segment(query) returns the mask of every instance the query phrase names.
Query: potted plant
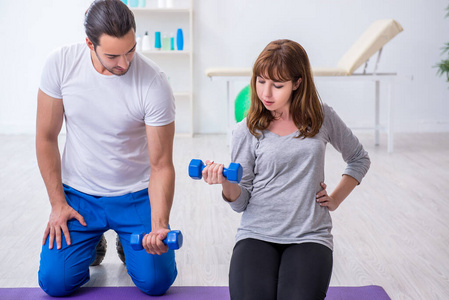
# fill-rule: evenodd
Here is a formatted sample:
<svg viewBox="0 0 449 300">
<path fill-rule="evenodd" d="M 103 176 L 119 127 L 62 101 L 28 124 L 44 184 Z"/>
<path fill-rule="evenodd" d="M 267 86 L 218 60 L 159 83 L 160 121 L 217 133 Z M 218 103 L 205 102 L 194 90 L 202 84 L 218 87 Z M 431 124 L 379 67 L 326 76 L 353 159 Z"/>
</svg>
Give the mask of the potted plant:
<svg viewBox="0 0 449 300">
<path fill-rule="evenodd" d="M 444 47 L 442 49 L 442 53 L 443 55 L 446 54 L 446 59 L 441 60 L 435 67 L 437 67 L 438 68 L 437 73 L 439 76 L 446 75 L 446 79 L 449 83 L 449 43 L 446 43 Z M 449 17 L 449 5 L 446 9 L 448 12 L 447 12 L 445 17 Z"/>
</svg>

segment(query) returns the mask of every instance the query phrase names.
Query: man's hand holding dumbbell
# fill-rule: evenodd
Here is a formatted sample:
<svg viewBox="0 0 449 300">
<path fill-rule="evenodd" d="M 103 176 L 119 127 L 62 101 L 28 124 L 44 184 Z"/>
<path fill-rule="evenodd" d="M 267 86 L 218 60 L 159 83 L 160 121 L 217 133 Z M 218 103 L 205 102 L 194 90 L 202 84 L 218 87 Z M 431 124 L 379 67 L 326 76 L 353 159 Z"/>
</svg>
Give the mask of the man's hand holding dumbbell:
<svg viewBox="0 0 449 300">
<path fill-rule="evenodd" d="M 130 238 L 130 243 L 132 248 L 137 251 L 145 249 L 148 253 L 153 254 L 157 254 L 159 255 L 166 252 L 168 249 L 173 250 L 177 250 L 182 246 L 183 242 L 183 236 L 180 230 L 172 230 L 167 233 L 165 239 L 161 240 L 162 236 L 157 234 L 146 234 L 143 232 L 139 234 L 139 233 L 132 234 Z M 155 238 L 156 243 L 162 242 L 164 246 L 159 250 L 163 253 L 158 253 L 149 249 L 148 247 L 148 243 L 151 243 L 150 238 Z"/>
<path fill-rule="evenodd" d="M 168 251 L 168 247 L 163 241 L 166 237 L 170 230 L 161 228 L 161 229 L 154 231 L 151 232 L 142 236 L 141 240 L 140 240 L 142 248 L 146 250 L 148 254 L 153 254 L 160 255 Z"/>
<path fill-rule="evenodd" d="M 231 163 L 229 167 L 225 168 L 223 164 L 219 164 L 212 161 L 206 160 L 206 165 L 202 168 L 201 175 L 196 177 L 191 172 L 192 163 L 198 160 L 192 160 L 192 161 L 189 167 L 189 175 L 193 178 L 199 179 L 203 178 L 205 182 L 211 185 L 214 184 L 222 184 L 223 191 L 223 195 L 227 201 L 232 202 L 236 200 L 239 196 L 241 192 L 240 187 L 238 183 L 241 179 L 243 171 L 242 167 L 238 164 Z"/>
</svg>

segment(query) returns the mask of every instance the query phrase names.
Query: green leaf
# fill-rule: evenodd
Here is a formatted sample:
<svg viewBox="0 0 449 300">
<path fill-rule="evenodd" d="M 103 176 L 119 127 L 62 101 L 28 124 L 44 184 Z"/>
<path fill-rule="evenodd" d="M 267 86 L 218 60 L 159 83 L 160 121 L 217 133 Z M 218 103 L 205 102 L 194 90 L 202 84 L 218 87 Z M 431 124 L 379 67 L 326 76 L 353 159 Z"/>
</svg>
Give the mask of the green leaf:
<svg viewBox="0 0 449 300">
<path fill-rule="evenodd" d="M 437 75 L 439 76 L 446 75 L 446 79 L 449 83 L 449 58 L 448 58 L 446 59 L 445 59 L 433 66 L 433 67 L 437 68 Z M 444 44 L 444 47 L 441 48 L 442 52 L 441 55 L 448 53 L 449 55 L 449 42 Z M 446 13 L 445 17 L 448 18 L 449 16 L 449 4 L 446 8 L 447 13 Z"/>
</svg>

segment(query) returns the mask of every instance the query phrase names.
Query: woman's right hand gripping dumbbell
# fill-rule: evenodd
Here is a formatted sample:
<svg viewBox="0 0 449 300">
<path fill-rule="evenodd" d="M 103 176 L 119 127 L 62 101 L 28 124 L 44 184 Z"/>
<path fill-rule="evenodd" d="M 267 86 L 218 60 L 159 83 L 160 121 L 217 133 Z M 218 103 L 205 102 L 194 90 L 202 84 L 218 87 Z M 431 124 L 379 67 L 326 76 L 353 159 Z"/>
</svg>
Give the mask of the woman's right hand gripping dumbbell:
<svg viewBox="0 0 449 300">
<path fill-rule="evenodd" d="M 211 185 L 214 184 L 222 184 L 224 199 L 230 202 L 235 201 L 239 196 L 241 192 L 240 187 L 237 183 L 233 183 L 229 182 L 225 176 L 223 176 L 224 164 L 218 164 L 213 161 L 207 160 L 205 162 L 206 166 L 202 172 L 202 176 L 205 182 Z"/>
<path fill-rule="evenodd" d="M 206 160 L 205 162 L 206 166 L 202 171 L 202 176 L 205 182 L 211 185 L 214 184 L 223 184 L 223 182 L 227 181 L 226 177 L 223 175 L 224 165 L 225 164 L 220 164 L 213 162 L 215 161 Z"/>
</svg>

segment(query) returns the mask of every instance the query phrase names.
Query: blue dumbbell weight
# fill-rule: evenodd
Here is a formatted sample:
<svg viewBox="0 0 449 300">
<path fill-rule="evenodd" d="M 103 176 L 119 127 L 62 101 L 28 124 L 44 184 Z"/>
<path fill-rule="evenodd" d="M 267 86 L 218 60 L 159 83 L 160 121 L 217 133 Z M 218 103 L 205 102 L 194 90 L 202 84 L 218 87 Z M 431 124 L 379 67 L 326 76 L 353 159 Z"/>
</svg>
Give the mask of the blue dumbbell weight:
<svg viewBox="0 0 449 300">
<path fill-rule="evenodd" d="M 180 230 L 173 230 L 168 233 L 166 238 L 162 242 L 167 245 L 170 250 L 176 250 L 180 248 L 182 246 L 183 242 L 183 236 Z M 143 249 L 142 242 L 143 238 L 146 234 L 143 232 L 139 234 L 131 234 L 130 242 L 131 246 L 134 250 L 141 250 Z"/>
<path fill-rule="evenodd" d="M 229 167 L 223 169 L 223 176 L 227 178 L 227 180 L 233 183 L 239 183 L 242 177 L 243 171 L 243 170 L 242 166 L 238 163 L 230 163 Z M 197 159 L 192 159 L 189 165 L 189 176 L 194 179 L 201 179 L 202 177 L 202 172 L 206 166 L 201 160 Z"/>
</svg>

